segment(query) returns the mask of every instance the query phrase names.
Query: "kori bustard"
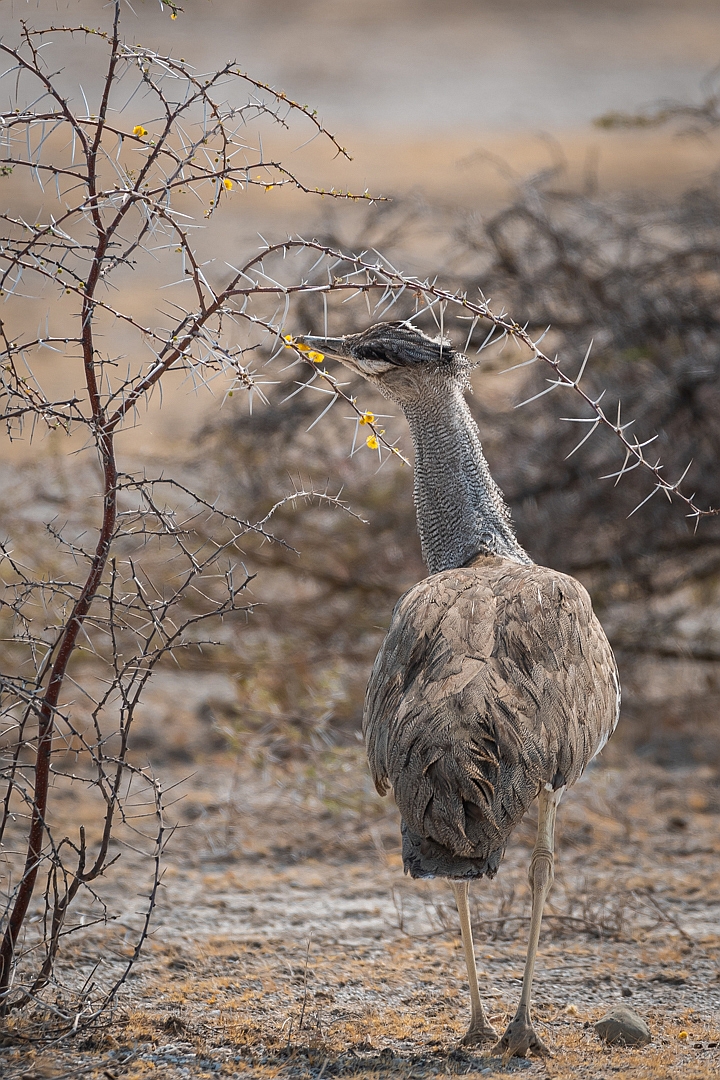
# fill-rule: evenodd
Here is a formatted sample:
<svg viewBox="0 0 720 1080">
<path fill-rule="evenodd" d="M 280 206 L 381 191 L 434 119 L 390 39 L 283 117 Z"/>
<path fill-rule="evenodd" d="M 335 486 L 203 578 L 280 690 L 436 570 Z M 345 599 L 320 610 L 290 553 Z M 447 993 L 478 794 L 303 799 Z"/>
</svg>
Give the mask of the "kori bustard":
<svg viewBox="0 0 720 1080">
<path fill-rule="evenodd" d="M 571 577 L 534 563 L 518 543 L 502 493 L 491 477 L 475 423 L 466 402 L 470 363 L 445 340 L 434 340 L 407 323 L 383 323 L 341 338 L 307 337 L 296 339 L 362 375 L 403 409 L 415 448 L 414 489 L 418 528 L 429 575 L 398 600 L 385 640 L 375 661 L 367 690 L 363 726 L 370 768 L 380 795 L 392 788 L 402 818 L 403 867 L 415 878 L 446 877 L 452 886 L 458 909 L 471 996 L 471 1021 L 464 1043 L 492 1042 L 504 1056 L 549 1053 L 531 1024 L 530 995 L 544 903 L 553 880 L 555 814 L 560 796 L 604 745 L 617 723 L 620 693 L 615 659 L 583 586 Z M 510 835 L 536 797 L 539 803 L 537 837 L 529 868 L 532 906 L 527 956 L 518 1010 L 500 1039 L 488 1020 L 479 993 L 468 904 L 469 881 L 496 874 Z"/>
</svg>

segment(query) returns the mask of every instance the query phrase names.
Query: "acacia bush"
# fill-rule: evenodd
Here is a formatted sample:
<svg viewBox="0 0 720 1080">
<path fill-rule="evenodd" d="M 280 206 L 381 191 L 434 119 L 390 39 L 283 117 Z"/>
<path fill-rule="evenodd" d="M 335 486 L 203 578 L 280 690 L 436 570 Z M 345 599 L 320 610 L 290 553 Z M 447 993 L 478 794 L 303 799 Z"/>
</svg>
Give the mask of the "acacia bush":
<svg viewBox="0 0 720 1080">
<path fill-rule="evenodd" d="M 197 224 L 209 228 L 233 194 L 254 187 L 315 191 L 263 150 L 263 135 L 299 120 L 340 154 L 345 152 L 310 111 L 241 71 L 234 62 L 198 76 L 190 63 L 129 41 L 121 29 L 122 3 L 108 5 L 104 26 L 63 25 L 41 30 L 26 22 L 0 42 L 0 84 L 8 102 L 3 114 L 0 296 L 5 300 L 0 325 L 0 410 L 7 441 L 24 447 L 15 490 L 7 490 L 1 545 L 0 843 L 1 887 L 0 1013 L 43 1003 L 72 1028 L 98 1014 L 121 987 L 145 940 L 160 881 L 162 852 L 169 834 L 161 780 L 131 753 L 131 731 L 154 669 L 222 645 L 230 625 L 253 608 L 239 542 L 253 531 L 272 544 L 271 505 L 257 522 L 240 517 L 216 492 L 206 493 L 161 469 L 128 436 L 172 379 L 221 385 L 225 394 L 263 395 L 264 374 L 255 357 L 285 354 L 280 332 L 294 296 L 309 288 L 302 241 L 266 247 L 219 269 L 199 253 Z M 105 885 L 117 863 L 140 875 L 147 862 L 145 898 L 132 946 L 112 932 L 96 941 L 96 952 L 58 978 L 56 962 L 62 942 L 113 922 Z M 290 491 L 285 500 L 341 504 L 325 491 Z M 285 282 L 268 284 L 265 259 L 285 260 Z M 83 88 L 72 60 L 76 41 L 82 42 L 87 80 Z M 29 507 L 27 481 L 39 499 Z M 314 367 L 298 353 L 294 362 Z"/>
</svg>

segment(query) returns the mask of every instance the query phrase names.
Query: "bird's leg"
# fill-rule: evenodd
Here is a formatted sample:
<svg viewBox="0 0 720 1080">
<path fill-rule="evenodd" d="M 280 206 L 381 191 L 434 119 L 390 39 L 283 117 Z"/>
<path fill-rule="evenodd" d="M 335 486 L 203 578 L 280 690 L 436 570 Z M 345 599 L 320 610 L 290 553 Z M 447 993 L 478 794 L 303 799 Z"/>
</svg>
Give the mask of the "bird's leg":
<svg viewBox="0 0 720 1080">
<path fill-rule="evenodd" d="M 465 1045 L 470 1045 L 497 1040 L 497 1033 L 488 1020 L 482 1005 L 479 992 L 477 971 L 473 944 L 468 902 L 469 883 L 465 881 L 451 880 L 460 919 L 461 933 L 467 968 L 471 1002 L 471 1021 L 469 1029 L 461 1042 Z"/>
<path fill-rule="evenodd" d="M 502 1053 L 505 1059 L 515 1056 L 524 1057 L 529 1051 L 542 1056 L 550 1055 L 550 1051 L 534 1031 L 530 1015 L 531 988 L 545 900 L 548 894 L 554 878 L 554 832 L 558 792 L 543 788 L 539 794 L 538 831 L 529 871 L 529 880 L 532 892 L 532 909 L 528 948 L 520 1001 L 516 1014 L 509 1024 L 504 1034 L 493 1049 Z"/>
</svg>

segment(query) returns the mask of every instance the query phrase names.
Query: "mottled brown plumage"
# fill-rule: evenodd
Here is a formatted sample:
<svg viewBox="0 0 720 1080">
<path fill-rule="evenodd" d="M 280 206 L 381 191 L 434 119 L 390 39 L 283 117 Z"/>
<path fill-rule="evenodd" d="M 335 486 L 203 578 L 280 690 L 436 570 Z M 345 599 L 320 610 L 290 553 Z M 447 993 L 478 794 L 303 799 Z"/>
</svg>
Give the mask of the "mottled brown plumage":
<svg viewBox="0 0 720 1080">
<path fill-rule="evenodd" d="M 411 429 L 415 451 L 415 501 L 423 554 L 431 574 L 400 598 L 372 672 L 366 698 L 363 728 L 372 776 L 381 795 L 392 789 L 402 817 L 404 869 L 415 877 L 447 877 L 455 892 L 468 971 L 472 1008 L 468 1044 L 498 1039 L 483 1010 L 479 993 L 468 906 L 468 880 L 497 873 L 509 836 L 533 801 L 538 798 L 538 832 L 529 872 L 533 904 L 527 957 L 519 1008 L 496 1047 L 505 1055 L 549 1052 L 534 1030 L 530 1015 L 530 995 L 544 902 L 553 880 L 555 813 L 560 796 L 604 745 L 617 723 L 620 698 L 618 674 L 612 651 L 582 585 L 566 575 L 534 564 L 517 540 L 501 493 L 490 474 L 476 426 L 464 399 L 470 363 L 445 340 L 433 340 L 408 324 L 389 322 L 343 338 L 303 339 L 358 372 L 401 406 Z"/>
<path fill-rule="evenodd" d="M 549 568 L 522 564 L 496 556 L 478 556 L 468 567 L 444 571 L 419 582 L 400 599 L 373 669 L 366 698 L 364 729 L 370 767 L 378 791 L 383 795 L 391 785 L 403 820 L 405 867 L 414 876 L 476 877 L 496 872 L 508 838 L 544 784 L 559 788 L 575 782 L 588 762 L 606 742 L 617 720 L 618 686 L 613 655 L 582 584 Z"/>
</svg>

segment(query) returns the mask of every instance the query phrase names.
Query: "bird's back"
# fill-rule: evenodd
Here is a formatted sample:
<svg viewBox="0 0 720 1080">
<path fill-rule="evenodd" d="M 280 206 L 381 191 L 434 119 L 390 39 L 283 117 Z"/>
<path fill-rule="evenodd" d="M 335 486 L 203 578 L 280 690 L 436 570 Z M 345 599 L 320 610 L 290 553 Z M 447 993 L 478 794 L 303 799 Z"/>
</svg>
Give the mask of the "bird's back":
<svg viewBox="0 0 720 1080">
<path fill-rule="evenodd" d="M 371 771 L 381 794 L 391 785 L 403 820 L 404 868 L 416 877 L 440 876 L 466 878 L 495 874 L 509 836 L 545 783 L 557 787 L 574 783 L 614 730 L 619 709 L 619 681 L 612 651 L 583 586 L 577 580 L 550 569 L 495 556 L 479 556 L 468 566 L 431 575 L 408 591 L 397 603 L 388 633 L 376 659 L 367 691 L 363 726 Z"/>
</svg>

